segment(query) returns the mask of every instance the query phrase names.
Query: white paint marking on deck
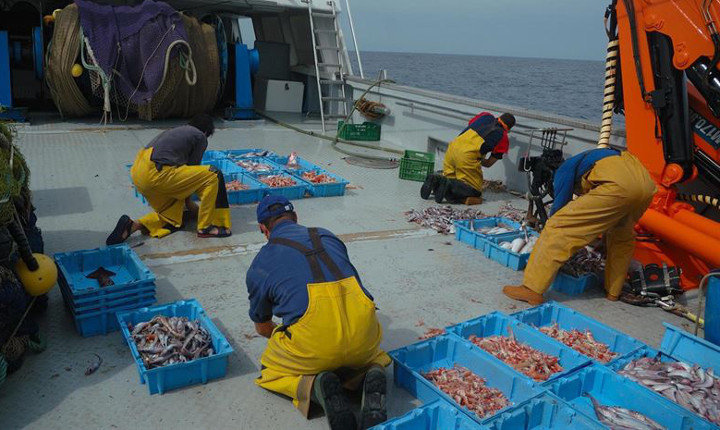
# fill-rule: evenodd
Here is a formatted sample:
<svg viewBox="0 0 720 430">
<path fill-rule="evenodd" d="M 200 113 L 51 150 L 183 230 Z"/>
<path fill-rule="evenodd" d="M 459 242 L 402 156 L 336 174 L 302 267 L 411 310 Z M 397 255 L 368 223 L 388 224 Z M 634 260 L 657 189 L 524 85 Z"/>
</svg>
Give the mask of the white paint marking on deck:
<svg viewBox="0 0 720 430">
<path fill-rule="evenodd" d="M 181 253 L 173 255 L 163 254 L 152 254 L 140 257 L 146 265 L 153 267 L 184 263 L 201 261 L 211 259 L 224 258 L 243 255 L 256 254 L 267 242 L 233 246 L 221 248 L 215 248 L 205 252 L 193 252 Z M 409 239 L 433 236 L 438 234 L 435 230 L 429 229 L 410 229 L 393 232 L 382 231 L 357 233 L 338 235 L 338 237 L 346 243 L 384 240 L 405 239 Z"/>
</svg>

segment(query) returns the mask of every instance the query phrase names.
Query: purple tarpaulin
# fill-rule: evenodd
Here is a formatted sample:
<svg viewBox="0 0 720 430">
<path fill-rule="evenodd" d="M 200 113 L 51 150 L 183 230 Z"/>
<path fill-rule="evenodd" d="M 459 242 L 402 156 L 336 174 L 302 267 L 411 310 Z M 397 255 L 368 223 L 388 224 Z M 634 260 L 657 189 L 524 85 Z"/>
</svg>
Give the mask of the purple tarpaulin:
<svg viewBox="0 0 720 430">
<path fill-rule="evenodd" d="M 173 42 L 179 40 L 187 41 L 187 35 L 180 14 L 166 3 L 147 0 L 136 6 L 114 6 L 97 4 L 87 0 L 74 0 L 79 9 L 80 21 L 84 34 L 88 39 L 98 64 L 108 77 L 112 77 L 114 84 L 120 92 L 136 104 L 144 104 L 150 101 L 162 82 L 167 48 Z M 113 68 L 121 75 L 113 74 Z M 148 65 L 143 72 L 146 61 Z M 172 54 L 176 55 L 177 47 Z"/>
</svg>

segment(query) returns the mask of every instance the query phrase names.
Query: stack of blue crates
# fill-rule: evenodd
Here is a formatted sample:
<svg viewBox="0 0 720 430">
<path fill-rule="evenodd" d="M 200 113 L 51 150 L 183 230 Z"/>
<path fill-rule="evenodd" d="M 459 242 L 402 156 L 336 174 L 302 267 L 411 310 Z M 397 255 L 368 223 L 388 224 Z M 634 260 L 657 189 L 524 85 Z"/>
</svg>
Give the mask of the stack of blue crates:
<svg viewBox="0 0 720 430">
<path fill-rule="evenodd" d="M 54 258 L 59 270 L 58 283 L 67 309 L 72 314 L 77 332 L 85 337 L 109 333 L 119 329 L 115 312 L 147 306 L 156 303 L 155 290 L 155 276 L 140 260 L 136 253 L 127 245 L 123 244 L 104 248 L 55 254 Z M 97 280 L 86 277 L 101 267 L 115 274 L 110 277 L 114 284 L 103 288 Z"/>
<path fill-rule="evenodd" d="M 720 347 L 691 335 L 668 324 L 660 351 L 655 350 L 635 339 L 574 310 L 553 302 L 510 315 L 494 312 L 447 328 L 446 334 L 389 352 L 394 360 L 395 383 L 403 387 L 423 402 L 423 406 L 376 427 L 380 429 L 484 429 L 488 430 L 605 429 L 598 419 L 589 396 L 594 397 L 601 405 L 622 407 L 639 412 L 670 430 L 719 428 L 707 420 L 641 385 L 616 373 L 631 361 L 643 357 L 657 357 L 665 361 L 681 361 L 720 373 Z M 458 404 L 424 377 L 424 373 L 439 367 L 451 367 L 455 365 L 464 366 L 486 380 L 489 387 L 500 390 L 512 404 L 497 413 L 481 418 Z M 545 381 L 535 381 L 470 342 L 468 336 L 511 335 L 519 341 L 557 358 L 563 369 Z M 595 339 L 606 344 L 617 355 L 613 360 L 603 363 L 585 356 L 537 329 L 554 323 L 564 330 L 590 331 Z"/>
</svg>

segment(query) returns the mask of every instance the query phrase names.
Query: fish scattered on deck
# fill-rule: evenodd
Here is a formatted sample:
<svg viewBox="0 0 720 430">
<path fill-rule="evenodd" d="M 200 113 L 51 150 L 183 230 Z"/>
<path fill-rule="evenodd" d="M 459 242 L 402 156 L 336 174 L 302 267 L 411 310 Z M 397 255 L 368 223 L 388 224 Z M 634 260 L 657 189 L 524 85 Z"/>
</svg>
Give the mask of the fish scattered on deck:
<svg viewBox="0 0 720 430">
<path fill-rule="evenodd" d="M 184 317 L 168 317 L 161 315 L 157 315 L 147 322 L 141 322 L 134 326 L 129 325 L 131 336 L 144 363 L 146 368 L 150 369 L 172 364 L 188 362 L 192 360 L 213 355 L 212 338 L 205 328 L 201 326 L 198 320 L 191 321 Z"/>
<path fill-rule="evenodd" d="M 98 359 L 89 364 L 85 371 L 85 376 L 90 375 L 97 371 L 101 364 L 102 364 L 103 360 L 99 355 L 94 353 L 93 355 Z"/>
<path fill-rule="evenodd" d="M 486 380 L 466 368 L 456 364 L 453 368 L 439 368 L 423 374 L 424 377 L 448 395 L 461 406 L 465 407 L 481 418 L 491 415 L 512 404 L 501 391 L 486 386 Z"/>
<path fill-rule="evenodd" d="M 603 271 L 605 267 L 605 260 L 601 253 L 597 252 L 591 246 L 586 246 L 577 251 L 560 269 L 563 272 L 573 276 L 578 277 L 590 273 L 599 273 Z"/>
<path fill-rule="evenodd" d="M 627 364 L 619 373 L 645 386 L 716 424 L 720 424 L 720 381 L 713 373 L 713 369 L 704 369 L 698 366 L 691 366 L 683 362 L 663 362 L 656 358 L 644 357 Z"/>
<path fill-rule="evenodd" d="M 640 413 L 635 411 L 620 407 L 614 407 L 601 405 L 595 398 L 588 393 L 583 394 L 590 398 L 599 421 L 613 430 L 665 430 L 665 428 L 656 422 Z"/>
<path fill-rule="evenodd" d="M 418 337 L 418 339 L 423 340 L 432 338 L 446 333 L 446 330 L 442 328 L 437 328 L 429 327 L 426 331 L 422 336 Z"/>
<path fill-rule="evenodd" d="M 86 274 L 86 278 L 91 279 L 96 279 L 101 287 L 106 287 L 111 286 L 115 284 L 111 277 L 116 275 L 116 273 L 106 269 L 101 266 L 99 268 L 87 275 Z"/>
<path fill-rule="evenodd" d="M 408 222 L 415 223 L 427 228 L 431 228 L 443 234 L 454 234 L 455 230 L 453 222 L 457 220 L 468 219 L 484 218 L 485 216 L 483 212 L 479 210 L 466 208 L 467 209 L 457 209 L 450 206 L 432 206 L 420 211 L 415 209 L 405 212 L 406 218 Z"/>
<path fill-rule="evenodd" d="M 468 340 L 512 367 L 516 370 L 537 381 L 543 381 L 547 380 L 555 373 L 562 371 L 563 369 L 558 362 L 558 358 L 537 350 L 526 344 L 516 341 L 512 335 L 510 336 L 500 336 L 478 337 L 474 335 L 469 336 Z"/>
<path fill-rule="evenodd" d="M 618 354 L 612 352 L 607 344 L 597 341 L 589 330 L 582 332 L 576 329 L 568 330 L 561 329 L 557 323 L 548 326 L 538 327 L 539 331 L 561 342 L 579 352 L 585 355 L 603 363 L 607 363 L 614 359 Z"/>
<path fill-rule="evenodd" d="M 484 180 L 482 185 L 483 191 L 487 191 L 499 193 L 506 192 L 507 188 L 505 184 L 501 181 L 497 180 Z"/>
</svg>

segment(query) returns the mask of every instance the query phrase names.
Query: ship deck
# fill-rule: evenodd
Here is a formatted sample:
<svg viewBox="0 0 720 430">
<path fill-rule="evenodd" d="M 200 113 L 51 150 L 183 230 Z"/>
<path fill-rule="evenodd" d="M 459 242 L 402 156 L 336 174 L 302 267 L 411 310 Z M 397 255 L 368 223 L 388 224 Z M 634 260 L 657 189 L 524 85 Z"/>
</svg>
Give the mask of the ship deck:
<svg viewBox="0 0 720 430">
<path fill-rule="evenodd" d="M 139 382 L 135 365 L 120 333 L 84 338 L 77 334 L 57 288 L 50 292 L 50 308 L 41 322 L 41 331 L 49 343 L 46 352 L 28 355 L 21 369 L 8 377 L 0 389 L 0 428 L 101 428 L 105 429 L 158 428 L 168 425 L 174 428 L 309 429 L 327 428 L 323 417 L 307 420 L 294 410 L 288 400 L 257 387 L 252 381 L 259 375 L 259 359 L 267 340 L 252 336 L 254 329 L 249 317 L 244 273 L 265 240 L 255 224 L 255 204 L 232 207 L 233 236 L 225 239 L 197 239 L 191 227 L 160 240 L 135 235 L 129 242 L 156 275 L 158 303 L 196 297 L 234 347 L 226 378 L 153 396 Z M 208 149 L 266 148 L 281 153 L 296 151 L 303 157 L 348 179 L 352 186 L 344 197 L 302 199 L 294 202 L 301 224 L 326 227 L 342 237 L 367 289 L 375 296 L 384 333 L 383 346 L 387 351 L 415 342 L 427 327 L 442 327 L 497 310 L 508 313 L 528 307 L 503 297 L 501 286 L 521 281 L 522 273 L 500 266 L 455 239 L 407 222 L 402 212 L 431 205 L 418 197 L 419 183 L 399 180 L 397 170 L 371 169 L 348 164 L 329 142 L 262 121 L 220 124 Z M 32 170 L 32 187 L 47 254 L 100 247 L 120 215 L 141 216 L 149 209 L 133 196 L 125 166 L 160 129 L 176 123 L 132 124 L 102 129 L 94 123 L 47 122 L 21 127 L 17 141 Z M 653 346 L 659 346 L 665 321 L 690 330 L 690 322 L 655 308 L 640 308 L 606 301 L 599 290 L 575 298 L 552 292 L 548 296 Z M 390 382 L 389 416 L 398 416 L 417 406 L 419 401 Z M 481 209 L 492 215 L 507 200 L 523 209 L 526 202 L 507 193 L 488 193 Z M 85 377 L 84 370 L 95 352 L 104 359 L 97 373 Z M 301 127 L 319 129 L 317 121 L 309 121 Z M 425 327 L 417 327 L 419 318 L 425 321 Z"/>
</svg>

